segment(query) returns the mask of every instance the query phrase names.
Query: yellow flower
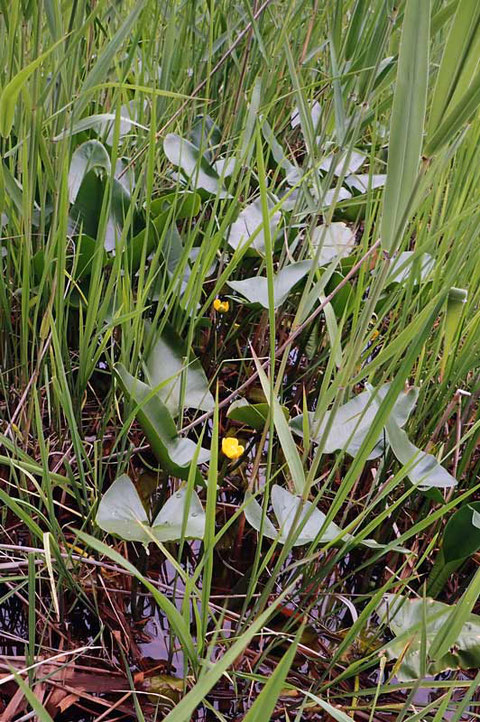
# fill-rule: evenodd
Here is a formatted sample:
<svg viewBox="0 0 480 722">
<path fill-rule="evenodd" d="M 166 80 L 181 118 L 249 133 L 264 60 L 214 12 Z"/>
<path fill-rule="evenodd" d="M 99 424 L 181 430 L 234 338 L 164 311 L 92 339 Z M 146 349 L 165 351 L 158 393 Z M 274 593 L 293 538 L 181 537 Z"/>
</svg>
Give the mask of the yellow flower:
<svg viewBox="0 0 480 722">
<path fill-rule="evenodd" d="M 227 313 L 229 309 L 229 302 L 227 301 L 222 301 L 218 298 L 216 298 L 213 303 L 214 310 L 220 313 Z"/>
<path fill-rule="evenodd" d="M 224 455 L 233 460 L 237 459 L 243 455 L 244 451 L 244 446 L 240 445 L 238 441 L 235 437 L 227 437 L 222 439 L 222 451 Z"/>
<path fill-rule="evenodd" d="M 379 336 L 380 334 L 378 330 L 376 328 L 372 333 L 370 339 L 372 340 L 370 341 L 375 341 Z"/>
</svg>

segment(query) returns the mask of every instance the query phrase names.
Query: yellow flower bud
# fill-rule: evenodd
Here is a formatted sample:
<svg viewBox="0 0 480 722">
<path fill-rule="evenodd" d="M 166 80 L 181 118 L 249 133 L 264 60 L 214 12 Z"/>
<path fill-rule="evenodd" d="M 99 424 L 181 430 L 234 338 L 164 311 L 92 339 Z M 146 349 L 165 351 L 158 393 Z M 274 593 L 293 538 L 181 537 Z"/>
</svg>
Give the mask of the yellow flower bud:
<svg viewBox="0 0 480 722">
<path fill-rule="evenodd" d="M 218 298 L 216 298 L 213 303 L 213 307 L 217 312 L 222 313 L 227 313 L 229 309 L 229 302 L 227 301 L 222 301 Z"/>
<path fill-rule="evenodd" d="M 238 441 L 235 437 L 226 437 L 222 439 L 222 450 L 223 454 L 229 458 L 234 460 L 240 458 L 244 452 L 244 446 L 240 445 Z"/>
</svg>

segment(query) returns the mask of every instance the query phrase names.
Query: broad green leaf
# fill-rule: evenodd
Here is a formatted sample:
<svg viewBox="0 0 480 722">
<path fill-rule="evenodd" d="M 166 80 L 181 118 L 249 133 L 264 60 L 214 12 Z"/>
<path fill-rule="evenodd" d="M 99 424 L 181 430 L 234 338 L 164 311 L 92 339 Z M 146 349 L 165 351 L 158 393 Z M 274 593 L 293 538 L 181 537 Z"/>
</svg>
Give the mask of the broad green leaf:
<svg viewBox="0 0 480 722">
<path fill-rule="evenodd" d="M 283 304 L 287 299 L 294 286 L 308 273 L 311 267 L 311 261 L 303 261 L 291 264 L 285 267 L 275 275 L 273 284 L 274 296 L 274 307 L 277 308 Z M 251 303 L 258 303 L 267 309 L 269 308 L 268 289 L 268 281 L 266 277 L 262 276 L 256 276 L 239 281 L 229 281 L 228 284 L 231 288 L 241 294 Z"/>
<path fill-rule="evenodd" d="M 78 121 L 71 126 L 66 128 L 53 138 L 53 142 L 57 142 L 63 139 L 85 131 L 91 129 L 99 135 L 106 133 L 114 124 L 117 117 L 115 113 L 102 113 L 88 116 Z M 120 119 L 120 138 L 128 133 L 132 127 L 137 127 L 148 132 L 148 128 L 135 121 L 121 114 Z"/>
<path fill-rule="evenodd" d="M 263 513 L 262 508 L 256 499 L 251 495 L 247 493 L 245 500 L 244 514 L 247 521 L 259 533 L 262 525 L 262 519 Z M 267 516 L 265 516 L 263 527 L 263 535 L 271 539 L 277 539 L 279 536 L 279 532 Z"/>
<path fill-rule="evenodd" d="M 96 239 L 101 218 L 104 196 L 106 189 L 106 183 L 94 170 L 87 167 L 81 168 L 84 159 L 75 166 L 78 175 L 72 172 L 71 179 L 72 183 L 71 190 L 72 196 L 76 193 L 74 202 L 70 209 L 70 229 L 73 234 L 82 227 L 84 234 Z M 112 182 L 111 197 L 104 239 L 104 246 L 106 251 L 114 250 L 117 242 L 121 235 L 127 214 L 132 210 L 132 203 L 130 195 L 122 183 L 114 178 Z M 139 215 L 133 208 L 132 224 L 134 233 L 142 221 Z M 97 141 L 88 141 L 87 143 L 102 147 Z M 77 189 L 77 181 L 80 181 L 80 185 Z M 82 179 L 81 172 L 85 172 Z"/>
<path fill-rule="evenodd" d="M 353 175 L 362 166 L 366 159 L 365 154 L 354 150 L 350 152 L 344 152 L 340 154 L 336 154 L 323 159 L 319 166 L 319 169 L 327 173 L 332 169 L 333 175 L 338 176 L 347 175 Z"/>
<path fill-rule="evenodd" d="M 269 407 L 268 403 L 259 403 L 251 404 L 245 399 L 239 399 L 231 404 L 227 412 L 227 418 L 249 426 L 258 431 L 263 431 L 269 415 Z M 288 407 L 281 406 L 287 420 L 289 416 Z"/>
<path fill-rule="evenodd" d="M 266 516 L 263 527 L 263 535 L 275 540 L 282 544 L 295 537 L 297 530 L 300 530 L 293 546 L 301 546 L 312 543 L 317 537 L 321 529 L 324 530 L 318 542 L 323 545 L 338 539 L 337 544 L 355 541 L 355 537 L 349 533 L 343 532 L 339 526 L 331 521 L 325 529 L 326 515 L 310 502 L 306 501 L 277 485 L 273 485 L 271 491 L 271 502 L 276 521 L 276 525 Z M 244 514 L 248 522 L 256 531 L 260 531 L 262 516 L 262 508 L 254 497 L 246 494 Z M 358 543 L 373 549 L 381 549 L 385 547 L 370 539 L 365 539 Z M 408 551 L 400 547 L 395 547 L 399 551 Z"/>
<path fill-rule="evenodd" d="M 187 516 L 185 530 L 184 534 L 185 538 L 192 538 L 203 539 L 205 531 L 205 513 L 199 498 L 195 491 L 191 492 L 189 508 L 186 508 L 186 502 L 188 498 L 187 489 L 184 485 L 182 488 L 172 494 L 156 516 L 152 524 L 152 531 L 155 537 L 161 542 L 179 540 L 182 536 L 182 530 L 185 513 Z"/>
<path fill-rule="evenodd" d="M 450 653 L 455 647 L 458 642 L 458 638 L 465 626 L 470 620 L 471 614 L 480 594 L 480 569 L 477 568 L 476 572 L 470 581 L 467 588 L 457 603 L 453 605 L 447 621 L 437 632 L 432 642 L 429 652 L 430 656 L 434 662 L 441 661 L 444 656 Z"/>
<path fill-rule="evenodd" d="M 186 178 L 192 183 L 193 187 L 201 189 L 212 195 L 214 195 L 224 199 L 230 196 L 222 186 L 218 173 L 210 164 L 198 148 L 189 141 L 173 133 L 170 133 L 165 137 L 163 145 L 166 156 L 171 163 L 180 168 Z"/>
<path fill-rule="evenodd" d="M 344 222 L 335 222 L 328 225 L 320 225 L 315 228 L 312 233 L 313 254 L 315 255 L 319 246 L 321 246 L 318 260 L 319 266 L 325 266 L 335 259 L 339 260 L 344 257 L 350 254 L 354 247 L 355 243 L 355 234 Z"/>
<path fill-rule="evenodd" d="M 451 488 L 457 484 L 456 479 L 441 466 L 435 457 L 422 451 L 409 441 L 407 435 L 400 427 L 394 418 L 390 417 L 385 424 L 389 443 L 395 456 L 403 466 L 408 466 L 407 475 L 412 483 L 422 489 L 428 489 L 433 487 L 442 488 Z"/>
<path fill-rule="evenodd" d="M 430 19 L 430 0 L 407 0 L 403 22 L 397 73 L 391 120 L 389 149 L 381 231 L 382 244 L 389 253 L 394 252 L 400 243 L 404 225 L 411 211 L 411 199 L 416 183 L 421 155 L 426 104 L 430 39 L 429 31 Z"/>
<path fill-rule="evenodd" d="M 273 510 L 276 518 L 280 534 L 279 540 L 284 544 L 289 535 L 305 521 L 295 545 L 303 545 L 311 542 L 315 539 L 325 522 L 326 516 L 318 509 L 314 508 L 310 502 L 305 501 L 279 486 L 274 484 L 271 491 L 271 498 Z M 327 543 L 342 535 L 342 530 L 332 521 L 324 531 L 320 540 L 321 543 Z M 298 522 L 294 528 L 293 524 L 298 512 Z M 346 538 L 352 538 L 347 533 Z"/>
<path fill-rule="evenodd" d="M 121 235 L 127 215 L 132 206 L 132 202 L 130 194 L 121 182 L 114 178 L 112 182 L 112 188 L 110 210 L 105 236 L 104 245 L 106 251 L 113 251 Z M 133 232 L 135 232 L 135 228 L 141 221 L 133 208 Z"/>
<path fill-rule="evenodd" d="M 386 645 L 385 651 L 390 659 L 403 658 L 396 675 L 401 680 L 409 680 L 418 679 L 421 675 L 421 650 L 422 630 L 426 615 L 426 649 L 427 655 L 435 637 L 446 625 L 454 607 L 431 599 L 412 599 L 388 593 L 378 609 L 379 615 L 398 639 Z M 468 669 L 480 667 L 480 616 L 470 613 L 454 644 L 446 654 L 436 661 L 428 661 L 427 674 L 434 675 L 449 669 Z"/>
<path fill-rule="evenodd" d="M 5 86 L 0 94 L 0 134 L 5 138 L 9 136 L 13 125 L 15 107 L 20 92 L 31 75 L 64 39 L 62 37 L 47 50 L 36 58 L 32 62 L 13 77 Z"/>
<path fill-rule="evenodd" d="M 127 251 L 131 268 L 133 272 L 137 271 L 141 262 L 143 253 L 147 259 L 149 255 L 155 248 L 155 245 L 165 232 L 165 226 L 176 219 L 170 208 L 156 215 L 150 225 L 148 235 L 145 228 L 136 235 L 128 242 Z"/>
<path fill-rule="evenodd" d="M 291 177 L 296 174 L 298 179 L 300 176 L 301 170 L 288 159 L 283 148 L 275 136 L 273 130 L 266 120 L 263 120 L 262 125 L 262 133 L 271 150 L 273 158 L 279 167 L 280 166 L 286 172 L 287 176 Z"/>
<path fill-rule="evenodd" d="M 311 117 L 311 121 L 313 130 L 316 130 L 320 120 L 322 112 L 321 104 L 317 101 L 315 101 L 306 107 L 310 113 Z M 297 127 L 301 126 L 301 116 L 299 108 L 295 107 L 291 114 L 291 126 L 294 130 Z"/>
<path fill-rule="evenodd" d="M 393 283 L 401 284 L 405 284 L 412 278 L 414 284 L 425 281 L 433 270 L 435 262 L 431 255 L 426 253 L 419 255 L 413 251 L 407 251 L 399 254 L 394 258 L 389 270 L 386 281 L 386 285 Z"/>
<path fill-rule="evenodd" d="M 225 158 L 220 158 L 216 160 L 213 164 L 213 166 L 220 177 L 223 178 L 231 177 L 234 172 L 236 164 L 236 159 L 233 157 L 229 157 Z"/>
<path fill-rule="evenodd" d="M 353 457 L 357 454 L 374 420 L 378 410 L 377 404 L 372 401 L 371 392 L 367 390 L 357 395 L 335 411 L 332 424 L 324 441 L 323 453 L 332 453 L 338 450 L 343 450 Z M 411 387 L 408 391 L 400 393 L 392 409 L 391 416 L 400 427 L 404 426 L 419 397 L 417 387 Z M 330 421 L 331 411 L 327 411 L 320 424 L 315 427 L 313 411 L 308 413 L 309 418 L 310 438 L 315 443 L 320 443 Z M 385 435 L 383 431 L 368 459 L 375 459 L 382 455 L 385 447 Z M 291 419 L 290 426 L 297 435 L 303 436 L 304 414 Z M 376 396 L 379 403 L 384 399 L 390 387 L 390 382 L 378 388 Z"/>
<path fill-rule="evenodd" d="M 102 209 L 104 189 L 105 187 L 101 178 L 92 170 L 85 175 L 75 198 L 75 203 L 70 207 L 71 228 L 72 232 L 78 231 L 81 227 L 84 233 L 92 238 L 96 238 Z"/>
<path fill-rule="evenodd" d="M 341 319 L 346 312 L 348 317 L 350 310 L 350 301 L 353 295 L 353 287 L 349 282 L 345 283 L 339 290 L 338 288 L 339 284 L 344 281 L 344 275 L 338 272 L 334 272 L 328 282 L 325 288 L 325 295 L 328 296 L 335 290 L 335 294 L 330 303 L 334 310 L 337 319 Z"/>
<path fill-rule="evenodd" d="M 442 544 L 442 550 L 444 558 L 447 563 L 459 560 L 463 561 L 479 551 L 480 549 L 480 527 L 479 522 L 480 506 L 480 502 L 471 502 L 459 508 L 448 521 L 445 527 Z"/>
<path fill-rule="evenodd" d="M 355 189 L 359 194 L 364 194 L 371 190 L 383 187 L 386 181 L 386 174 L 364 174 L 350 175 L 345 178 L 345 184 L 349 186 L 350 189 Z"/>
<path fill-rule="evenodd" d="M 174 218 L 177 220 L 196 216 L 199 212 L 201 205 L 201 198 L 199 194 L 194 192 L 184 191 L 165 194 L 153 200 L 150 205 L 150 213 L 154 218 L 162 213 L 168 211 L 173 205 L 174 213 Z"/>
<path fill-rule="evenodd" d="M 188 350 L 185 344 L 172 327 L 166 326 L 161 335 L 157 336 L 148 354 L 146 365 L 147 374 L 150 386 L 155 388 L 161 385 L 157 393 L 173 416 L 177 416 L 180 411 L 182 384 L 184 387 L 184 407 L 210 411 L 214 408 L 214 399 L 210 392 L 207 378 L 200 361 L 191 355 L 187 364 Z"/>
<path fill-rule="evenodd" d="M 151 539 L 146 530 L 149 525 L 147 514 L 134 484 L 127 475 L 124 474 L 117 478 L 102 497 L 97 511 L 96 522 L 100 528 L 109 533 L 115 534 L 128 541 L 136 541 L 147 544 Z"/>
<path fill-rule="evenodd" d="M 192 440 L 179 436 L 170 412 L 158 395 L 153 393 L 151 387 L 129 374 L 121 363 L 116 365 L 115 372 L 118 380 L 127 399 L 135 405 L 135 414 L 147 437 L 157 458 L 165 470 L 181 479 L 187 479 L 190 466 L 195 454 L 196 445 Z M 205 463 L 209 457 L 209 451 L 201 449 L 196 463 Z M 199 471 L 196 478 L 201 480 Z"/>
<path fill-rule="evenodd" d="M 222 134 L 215 122 L 208 114 L 205 115 L 201 114 L 195 118 L 189 135 L 189 139 L 196 148 L 200 149 L 208 162 L 212 163 L 216 154 L 217 156 L 222 137 Z"/>
<path fill-rule="evenodd" d="M 187 492 L 185 486 L 173 493 L 160 510 L 152 524 L 150 525 L 145 509 L 135 486 L 129 477 L 124 474 L 116 479 L 101 499 L 97 512 L 96 521 L 99 527 L 109 533 L 114 534 L 128 541 L 137 541 L 148 545 L 152 540 L 152 533 L 160 542 L 171 541 L 176 541 L 182 538 L 182 527 L 185 514 L 186 514 L 185 538 L 203 538 L 205 523 L 205 514 L 198 495 L 193 491 L 191 495 L 189 509 L 186 508 Z"/>
<path fill-rule="evenodd" d="M 231 226 L 228 235 L 228 242 L 231 247 L 235 249 L 248 245 L 252 249 L 261 254 L 265 252 L 262 208 L 260 199 L 258 198 L 243 209 Z M 276 230 L 281 220 L 281 213 L 277 210 L 270 218 L 270 234 L 273 240 L 276 234 Z M 249 243 L 251 236 L 258 231 L 252 241 Z"/>
<path fill-rule="evenodd" d="M 110 175 L 111 166 L 110 157 L 106 149 L 103 144 L 96 140 L 89 140 L 80 145 L 74 152 L 71 159 L 68 178 L 69 198 L 70 202 L 74 203 L 81 185 L 86 174 L 96 168 L 100 168 Z"/>
<path fill-rule="evenodd" d="M 312 189 L 315 197 L 317 197 L 318 201 L 322 208 L 329 208 L 334 202 L 338 203 L 344 200 L 348 200 L 352 198 L 352 194 L 348 190 L 342 186 L 340 189 L 334 188 L 329 189 L 319 197 L 317 195 L 315 189 Z"/>
<path fill-rule="evenodd" d="M 83 234 L 78 237 L 76 247 L 76 270 L 75 277 L 77 280 L 89 275 L 91 272 L 93 263 L 94 255 L 97 249 L 97 245 L 95 240 L 86 234 Z"/>
</svg>

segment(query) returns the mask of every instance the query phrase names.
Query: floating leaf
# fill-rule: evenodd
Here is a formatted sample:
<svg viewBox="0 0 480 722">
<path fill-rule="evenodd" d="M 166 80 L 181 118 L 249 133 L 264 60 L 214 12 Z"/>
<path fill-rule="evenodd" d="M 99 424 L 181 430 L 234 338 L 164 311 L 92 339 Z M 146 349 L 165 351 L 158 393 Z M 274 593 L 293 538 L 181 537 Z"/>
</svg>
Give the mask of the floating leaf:
<svg viewBox="0 0 480 722">
<path fill-rule="evenodd" d="M 84 233 L 93 238 L 97 237 L 99 221 L 102 209 L 104 188 L 104 184 L 99 176 L 92 170 L 87 173 L 84 177 L 75 199 L 75 203 L 70 207 L 70 212 L 71 232 L 77 232 L 81 226 Z"/>
<path fill-rule="evenodd" d="M 113 251 L 121 235 L 127 215 L 132 205 L 130 193 L 126 189 L 117 179 L 113 179 L 112 184 L 110 211 L 105 234 L 104 246 L 106 251 Z M 135 226 L 139 220 L 138 216 L 134 213 L 133 220 L 135 232 Z"/>
<path fill-rule="evenodd" d="M 408 439 L 407 435 L 400 427 L 394 418 L 390 417 L 386 423 L 386 427 L 389 443 L 395 456 L 402 465 L 408 467 L 408 477 L 412 483 L 422 489 L 428 489 L 433 487 L 442 488 L 451 488 L 457 484 L 456 479 L 441 466 L 435 457 L 420 450 Z"/>
<path fill-rule="evenodd" d="M 349 153 L 345 152 L 341 154 L 336 154 L 323 159 L 319 166 L 320 170 L 329 173 L 333 164 L 333 175 L 337 176 L 354 174 L 363 164 L 366 158 L 365 154 L 354 150 Z"/>
<path fill-rule="evenodd" d="M 212 164 L 215 154 L 218 154 L 218 149 L 221 142 L 222 134 L 215 122 L 209 115 L 200 114 L 194 120 L 191 131 L 189 135 L 189 139 L 196 148 L 200 149 L 208 162 Z"/>
<path fill-rule="evenodd" d="M 435 262 L 430 254 L 424 253 L 419 256 L 415 251 L 407 251 L 399 254 L 394 259 L 391 265 L 386 281 L 386 285 L 393 283 L 402 284 L 406 284 L 411 277 L 414 284 L 425 281 L 434 268 Z"/>
<path fill-rule="evenodd" d="M 357 175 L 353 174 L 345 178 L 345 184 L 349 186 L 349 188 L 356 190 L 361 194 L 364 194 L 371 190 L 385 186 L 386 178 L 386 174 L 363 174 Z"/>
<path fill-rule="evenodd" d="M 357 454 L 365 439 L 378 411 L 378 405 L 372 402 L 371 390 L 367 390 L 354 397 L 336 410 L 330 429 L 324 441 L 323 453 L 332 453 L 338 450 L 343 450 L 353 457 Z M 400 427 L 404 426 L 415 405 L 418 395 L 417 387 L 412 387 L 406 392 L 402 392 L 397 399 L 391 412 L 391 416 Z M 314 429 L 314 412 L 308 413 L 311 440 L 315 443 L 320 443 L 330 421 L 331 411 L 327 411 L 318 427 Z M 373 450 L 368 458 L 373 459 L 377 458 L 383 454 L 385 445 L 385 435 L 382 431 Z M 302 414 L 291 420 L 290 425 L 293 431 L 298 435 L 303 437 L 304 415 Z M 388 383 L 378 388 L 375 398 L 379 404 L 384 399 L 390 387 Z"/>
<path fill-rule="evenodd" d="M 189 354 L 185 344 L 172 327 L 166 326 L 161 335 L 156 338 L 147 358 L 146 366 L 150 387 L 155 388 L 162 384 L 157 393 L 174 417 L 180 413 L 180 400 L 182 385 L 184 385 L 184 407 L 210 411 L 215 407 L 214 399 L 209 390 L 208 380 L 201 364 L 197 359 Z M 186 360 L 189 355 L 189 360 L 187 365 Z"/>
<path fill-rule="evenodd" d="M 262 254 L 265 252 L 263 224 L 264 225 L 261 201 L 260 199 L 256 199 L 242 210 L 230 228 L 228 236 L 228 244 L 235 249 L 248 244 L 251 236 L 260 228 L 260 229 L 248 247 Z M 270 218 L 269 224 L 272 238 L 274 237 L 281 218 L 281 213 L 277 210 Z"/>
<path fill-rule="evenodd" d="M 163 212 L 170 210 L 173 205 L 173 217 L 177 220 L 187 218 L 192 218 L 198 214 L 201 206 L 201 198 L 199 194 L 194 192 L 184 191 L 165 194 L 158 198 L 152 200 L 150 207 L 151 216 L 155 218 Z"/>
<path fill-rule="evenodd" d="M 321 116 L 322 110 L 319 101 L 314 101 L 308 109 L 310 110 L 312 124 L 314 131 L 317 127 Z M 291 127 L 294 129 L 301 125 L 301 118 L 299 110 L 297 106 L 292 112 L 291 117 Z"/>
<path fill-rule="evenodd" d="M 144 678 L 142 685 L 148 694 L 152 704 L 158 704 L 160 698 L 167 699 L 176 704 L 179 702 L 183 695 L 184 685 L 184 681 L 177 677 L 166 674 L 157 674 L 150 676 Z"/>
<path fill-rule="evenodd" d="M 107 143 L 111 144 L 111 136 L 116 117 L 116 113 L 104 113 L 100 114 L 96 114 L 83 118 L 68 128 L 66 128 L 53 138 L 54 143 L 63 139 L 85 131 L 91 129 L 95 131 L 98 135 L 108 134 Z M 122 137 L 128 133 L 134 127 L 148 131 L 148 127 L 142 125 L 124 114 L 125 106 L 121 106 L 119 136 Z"/>
<path fill-rule="evenodd" d="M 125 474 L 117 478 L 101 499 L 98 509 L 96 519 L 98 526 L 108 533 L 115 534 L 128 541 L 137 541 L 146 544 L 150 543 L 153 535 L 161 542 L 178 540 L 182 538 L 182 530 L 185 522 L 184 538 L 203 538 L 205 527 L 205 513 L 197 494 L 193 490 L 189 496 L 185 487 L 173 493 L 161 509 L 152 524 L 149 524 L 148 517 L 137 490 L 130 478 Z M 188 510 L 186 505 L 189 499 Z"/>
<path fill-rule="evenodd" d="M 180 478 L 187 479 L 190 467 L 196 451 L 196 445 L 192 440 L 179 436 L 170 412 L 158 395 L 152 393 L 151 387 L 129 374 L 121 363 L 115 367 L 116 376 L 127 398 L 135 404 L 135 414 L 147 437 L 157 458 L 165 470 Z M 209 452 L 202 448 L 198 455 L 197 464 L 203 463 L 209 459 Z M 199 471 L 196 479 L 202 480 Z"/>
<path fill-rule="evenodd" d="M 273 130 L 266 120 L 263 120 L 262 125 L 262 133 L 271 150 L 273 158 L 277 164 L 279 166 L 285 171 L 287 182 L 294 186 L 301 177 L 301 171 L 299 167 L 288 159 L 282 146 L 275 136 Z M 294 177 L 296 179 L 291 182 Z"/>
<path fill-rule="evenodd" d="M 218 174 L 198 148 L 189 141 L 171 132 L 165 137 L 163 145 L 165 153 L 170 162 L 179 167 L 187 179 L 192 183 L 195 188 L 199 188 L 213 195 L 217 195 L 221 198 L 226 198 L 230 196 L 223 187 Z"/>
<path fill-rule="evenodd" d="M 269 407 L 268 403 L 261 403 L 251 404 L 245 399 L 240 399 L 231 404 L 227 412 L 227 418 L 249 426 L 254 429 L 259 431 L 263 431 L 269 415 Z M 282 405 L 282 409 L 287 419 L 289 415 L 288 408 Z"/>
<path fill-rule="evenodd" d="M 328 225 L 320 225 L 315 228 L 312 233 L 313 254 L 316 254 L 319 244 L 321 247 L 318 262 L 320 266 L 324 266 L 328 264 L 335 258 L 338 260 L 350 254 L 354 247 L 355 241 L 355 234 L 344 222 L 335 222 Z"/>
<path fill-rule="evenodd" d="M 447 522 L 443 536 L 442 551 L 446 562 L 450 562 L 459 560 L 463 561 L 480 550 L 480 502 L 470 502 L 457 510 Z"/>
<path fill-rule="evenodd" d="M 302 528 L 293 546 L 300 546 L 311 543 L 316 539 L 321 529 L 324 529 L 318 543 L 325 544 L 339 538 L 339 543 L 355 540 L 354 536 L 345 532 L 335 523 L 331 522 L 324 528 L 326 515 L 318 509 L 310 502 L 306 501 L 277 485 L 273 485 L 271 491 L 271 499 L 273 511 L 277 522 L 276 526 L 265 516 L 262 534 L 282 544 L 286 543 L 289 535 L 294 536 L 296 530 Z M 248 522 L 256 531 L 260 531 L 261 522 L 263 513 L 260 505 L 254 497 L 247 494 L 244 513 Z M 370 548 L 381 549 L 385 547 L 370 539 L 365 539 L 358 543 Z M 406 551 L 402 548 L 395 547 L 400 551 Z"/>
<path fill-rule="evenodd" d="M 468 559 L 480 550 L 480 502 L 471 502 L 460 507 L 451 517 L 446 524 L 441 545 L 431 572 L 428 579 L 427 592 L 431 597 L 437 597 L 444 587 L 451 575 Z"/>
<path fill-rule="evenodd" d="M 233 173 L 235 169 L 236 163 L 236 159 L 233 157 L 228 157 L 226 158 L 220 158 L 214 162 L 213 166 L 218 174 L 220 178 L 225 178 L 230 177 Z"/>
<path fill-rule="evenodd" d="M 180 539 L 182 536 L 182 531 L 186 509 L 186 503 L 188 499 L 188 489 L 184 486 L 177 491 L 173 493 L 161 509 L 155 518 L 152 524 L 152 532 L 159 541 L 167 541 Z M 187 538 L 195 538 L 202 539 L 205 532 L 205 513 L 198 496 L 195 491 L 192 490 L 188 509 L 184 535 Z"/>
<path fill-rule="evenodd" d="M 116 534 L 126 540 L 147 543 L 151 540 L 145 528 L 149 526 L 148 516 L 132 480 L 125 474 L 118 477 L 102 497 L 97 511 L 96 522 L 105 532 Z"/>
<path fill-rule="evenodd" d="M 323 208 L 327 208 L 331 206 L 334 202 L 336 203 L 340 202 L 344 200 L 348 200 L 352 198 L 352 194 L 348 191 L 342 186 L 338 191 L 336 188 L 331 188 L 324 194 L 322 196 L 320 200 L 321 206 Z"/>
<path fill-rule="evenodd" d="M 97 245 L 95 240 L 86 234 L 82 234 L 77 240 L 76 257 L 76 272 L 75 276 L 77 280 L 83 278 L 91 273 L 95 251 L 97 250 Z"/>
<path fill-rule="evenodd" d="M 274 278 L 273 284 L 274 298 L 274 307 L 277 308 L 283 304 L 294 287 L 309 271 L 311 267 L 311 261 L 303 261 L 284 267 Z M 241 294 L 251 303 L 258 303 L 267 309 L 269 308 L 268 287 L 268 279 L 263 276 L 257 276 L 239 281 L 231 281 L 227 283 L 231 288 Z"/>
<path fill-rule="evenodd" d="M 444 628 L 453 610 L 453 606 L 429 599 L 412 599 L 388 593 L 377 611 L 379 615 L 398 639 L 391 642 L 384 649 L 390 659 L 402 659 L 396 674 L 400 680 L 416 680 L 421 678 L 422 662 L 422 643 L 425 636 L 427 658 L 429 649 L 438 632 Z M 429 660 L 426 671 L 427 675 L 434 675 L 448 669 L 468 669 L 480 667 L 480 616 L 470 613 L 455 643 L 446 654 L 434 662 Z"/>
</svg>

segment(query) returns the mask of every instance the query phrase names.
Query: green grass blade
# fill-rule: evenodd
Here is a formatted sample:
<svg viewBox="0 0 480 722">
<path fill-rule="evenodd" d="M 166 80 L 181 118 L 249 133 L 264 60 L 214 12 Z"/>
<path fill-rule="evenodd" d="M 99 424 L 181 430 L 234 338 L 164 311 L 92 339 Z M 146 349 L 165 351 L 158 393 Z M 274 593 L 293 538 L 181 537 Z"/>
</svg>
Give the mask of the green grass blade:
<svg viewBox="0 0 480 722">
<path fill-rule="evenodd" d="M 428 136 L 434 134 L 446 113 L 450 102 L 462 75 L 476 35 L 479 31 L 480 13 L 480 4 L 475 0 L 460 0 L 444 51 L 438 72 L 436 84 L 430 110 Z"/>
<path fill-rule="evenodd" d="M 227 671 L 237 658 L 244 651 L 255 635 L 259 633 L 274 611 L 290 592 L 291 588 L 287 588 L 273 603 L 269 608 L 256 618 L 232 645 L 228 651 L 210 667 L 208 671 L 199 679 L 195 685 L 171 712 L 165 718 L 165 722 L 189 722 L 194 711 L 213 687 Z"/>
<path fill-rule="evenodd" d="M 386 183 L 384 197 L 381 233 L 383 246 L 389 253 L 393 253 L 399 245 L 406 219 L 411 211 L 411 199 L 418 173 L 421 154 L 427 93 L 429 48 L 430 0 L 408 0 L 403 24 L 397 75 L 392 112 Z"/>
</svg>

